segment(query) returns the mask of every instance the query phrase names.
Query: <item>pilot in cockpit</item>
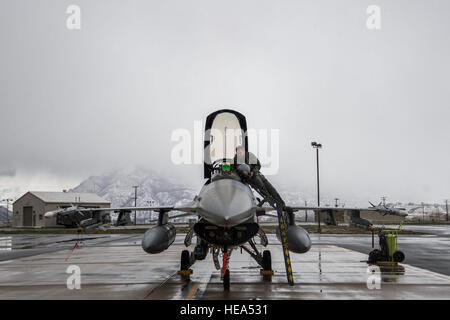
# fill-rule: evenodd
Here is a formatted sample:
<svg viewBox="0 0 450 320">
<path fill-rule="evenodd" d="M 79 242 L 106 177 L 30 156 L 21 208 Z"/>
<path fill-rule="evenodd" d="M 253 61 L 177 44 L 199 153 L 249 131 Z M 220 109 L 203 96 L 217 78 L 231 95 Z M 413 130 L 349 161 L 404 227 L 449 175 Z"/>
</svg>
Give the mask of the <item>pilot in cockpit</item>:
<svg viewBox="0 0 450 320">
<path fill-rule="evenodd" d="M 244 146 L 238 146 L 236 149 L 236 154 L 233 159 L 233 166 L 236 171 L 242 179 L 243 181 L 247 183 L 255 189 L 263 194 L 264 197 L 271 196 L 283 210 L 290 209 L 286 207 L 286 206 L 284 201 L 276 190 L 260 171 L 261 165 L 259 160 L 254 154 L 250 152 L 246 152 Z"/>
</svg>

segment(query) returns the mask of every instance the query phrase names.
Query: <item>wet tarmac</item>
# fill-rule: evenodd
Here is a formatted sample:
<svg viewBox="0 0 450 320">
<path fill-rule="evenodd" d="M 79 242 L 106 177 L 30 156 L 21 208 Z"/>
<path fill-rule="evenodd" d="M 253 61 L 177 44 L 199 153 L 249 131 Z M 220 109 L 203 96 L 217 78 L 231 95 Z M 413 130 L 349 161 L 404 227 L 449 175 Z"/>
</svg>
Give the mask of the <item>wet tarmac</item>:
<svg viewBox="0 0 450 320">
<path fill-rule="evenodd" d="M 203 261 L 198 261 L 192 266 L 193 272 L 189 282 L 177 275 L 185 235 L 178 235 L 176 241 L 169 249 L 158 255 L 145 254 L 140 245 L 141 235 L 115 235 L 90 235 L 84 237 L 82 243 L 73 249 L 77 239 L 72 235 L 22 235 L 0 236 L 0 242 L 5 238 L 9 238 L 10 248 L 0 247 L 0 299 L 284 299 L 450 299 L 449 251 L 450 241 L 449 237 L 433 235 L 400 237 L 399 246 L 406 254 L 406 261 L 396 270 L 382 270 L 369 267 L 365 261 L 370 250 L 371 237 L 367 235 L 312 235 L 313 246 L 307 254 L 291 254 L 295 283 L 293 287 L 287 284 L 281 246 L 273 235 L 269 235 L 269 246 L 259 248 L 271 250 L 274 275 L 270 281 L 263 280 L 258 264 L 244 252 L 234 251 L 230 259 L 231 288 L 229 292 L 224 292 L 220 274 L 215 268 L 210 255 Z M 68 289 L 67 282 L 72 285 L 73 274 L 67 271 L 70 266 L 78 266 L 80 271 L 80 289 Z"/>
</svg>

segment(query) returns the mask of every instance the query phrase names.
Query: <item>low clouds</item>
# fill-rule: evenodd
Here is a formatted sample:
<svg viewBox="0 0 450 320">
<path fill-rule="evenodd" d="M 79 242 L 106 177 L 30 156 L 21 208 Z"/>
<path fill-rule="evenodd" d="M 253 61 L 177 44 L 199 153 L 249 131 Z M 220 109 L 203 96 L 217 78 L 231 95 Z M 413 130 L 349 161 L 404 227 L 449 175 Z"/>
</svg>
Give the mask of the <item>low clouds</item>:
<svg viewBox="0 0 450 320">
<path fill-rule="evenodd" d="M 280 188 L 315 190 L 315 155 L 310 145 L 311 141 L 321 142 L 321 191 L 341 199 L 359 197 L 374 199 L 387 195 L 391 201 L 439 201 L 450 196 L 449 142 L 450 96 L 450 39 L 448 35 L 450 2 L 443 0 L 429 4 L 425 1 L 378 1 L 384 26 L 379 30 L 367 30 L 367 4 L 360 1 L 285 1 L 281 4 L 271 1 L 200 1 L 194 5 L 188 1 L 138 1 L 133 5 L 120 1 L 105 0 L 76 2 L 81 7 L 82 28 L 72 32 L 65 27 L 67 2 L 27 2 L 25 11 L 22 2 L 7 0 L 1 2 L 0 37 L 3 41 L 0 56 L 0 168 L 1 185 L 20 184 L 51 189 L 71 188 L 89 176 L 129 165 L 146 165 L 166 175 L 202 185 L 201 165 L 175 166 L 169 157 L 175 143 L 170 140 L 173 130 L 184 128 L 193 132 L 194 121 L 203 121 L 209 113 L 222 108 L 232 108 L 244 114 L 251 129 L 280 129 L 280 171 L 269 178 Z"/>
<path fill-rule="evenodd" d="M 16 170 L 12 169 L 1 169 L 0 167 L 0 177 L 14 177 L 16 174 Z"/>
</svg>

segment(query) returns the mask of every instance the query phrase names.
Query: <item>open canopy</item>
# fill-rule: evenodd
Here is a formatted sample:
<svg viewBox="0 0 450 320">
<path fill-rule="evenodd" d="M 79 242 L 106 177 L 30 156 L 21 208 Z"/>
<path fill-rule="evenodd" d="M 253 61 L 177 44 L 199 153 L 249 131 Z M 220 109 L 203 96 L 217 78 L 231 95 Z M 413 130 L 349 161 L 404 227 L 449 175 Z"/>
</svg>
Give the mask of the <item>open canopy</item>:
<svg viewBox="0 0 450 320">
<path fill-rule="evenodd" d="M 213 113 L 208 116 L 205 124 L 204 159 L 204 178 L 211 178 L 211 166 L 215 161 L 223 159 L 232 159 L 235 154 L 237 146 L 243 145 L 246 151 L 248 151 L 247 132 L 247 126 L 245 117 L 243 115 L 236 111 L 228 109 L 222 109 Z"/>
</svg>

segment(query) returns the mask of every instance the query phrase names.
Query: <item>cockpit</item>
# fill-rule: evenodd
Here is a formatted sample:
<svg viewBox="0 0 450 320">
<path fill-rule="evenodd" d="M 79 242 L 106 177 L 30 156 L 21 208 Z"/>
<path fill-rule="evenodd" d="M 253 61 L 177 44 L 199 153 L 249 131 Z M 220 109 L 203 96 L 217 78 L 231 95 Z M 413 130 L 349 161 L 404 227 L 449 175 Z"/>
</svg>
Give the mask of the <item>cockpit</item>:
<svg viewBox="0 0 450 320">
<path fill-rule="evenodd" d="M 246 151 L 248 150 L 247 144 L 247 126 L 245 117 L 237 111 L 225 109 L 214 112 L 208 116 L 205 124 L 204 145 L 204 177 L 208 179 L 207 183 L 224 178 L 230 179 L 241 180 L 233 163 L 233 159 L 236 153 L 237 146 L 244 146 Z"/>
<path fill-rule="evenodd" d="M 211 167 L 212 172 L 211 173 L 211 181 L 215 181 L 223 179 L 233 179 L 238 181 L 242 181 L 238 173 L 233 164 L 233 159 L 219 159 L 214 162 Z"/>
</svg>

